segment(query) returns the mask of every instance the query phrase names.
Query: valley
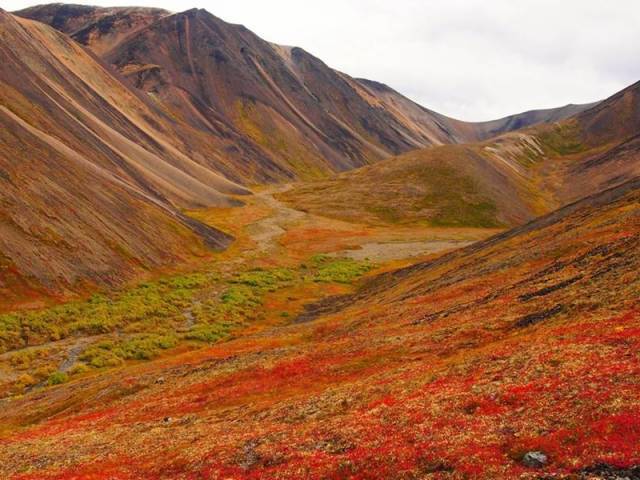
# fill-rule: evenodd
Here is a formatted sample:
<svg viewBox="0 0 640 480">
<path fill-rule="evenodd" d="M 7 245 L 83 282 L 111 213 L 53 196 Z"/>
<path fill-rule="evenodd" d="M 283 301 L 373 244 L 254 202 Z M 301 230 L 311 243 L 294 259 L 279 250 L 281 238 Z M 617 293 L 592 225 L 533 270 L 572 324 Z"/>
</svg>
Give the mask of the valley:
<svg viewBox="0 0 640 480">
<path fill-rule="evenodd" d="M 237 219 L 225 214 L 248 266 L 238 268 L 236 252 L 215 263 L 221 277 L 231 273 L 231 282 L 216 281 L 212 275 L 168 279 L 167 298 L 193 287 L 193 296 L 178 296 L 175 331 L 192 326 L 213 346 L 178 344 L 148 363 L 125 358 L 116 366 L 80 373 L 56 386 L 40 388 L 3 401 L 0 473 L 15 479 L 110 478 L 300 478 L 373 478 L 438 474 L 445 478 L 485 477 L 508 478 L 524 475 L 523 454 L 536 449 L 552 457 L 552 470 L 563 479 L 602 464 L 631 466 L 638 462 L 638 378 L 637 331 L 639 323 L 640 186 L 636 180 L 578 202 L 527 225 L 421 261 L 380 264 L 334 259 L 317 253 L 343 250 L 370 240 L 390 240 L 389 231 L 313 218 L 310 231 L 308 214 L 276 216 L 276 224 L 286 232 L 265 244 L 264 219 L 271 219 L 273 202 L 249 204 L 243 218 L 253 218 L 246 231 L 257 231 L 257 240 L 241 234 Z M 223 284 L 238 326 L 208 323 L 199 331 L 202 314 L 209 321 L 217 306 L 207 304 Z M 323 300 L 314 307 L 296 321 L 306 302 Z M 66 358 L 77 355 L 77 342 L 67 344 Z M 221 212 L 205 211 L 197 214 L 212 221 Z M 127 351 L 130 346 L 102 348 L 104 352 Z M 363 275 L 367 276 L 355 291 L 352 284 Z M 158 325 L 157 312 L 148 318 Z M 475 231 L 480 239 L 490 232 Z"/>
<path fill-rule="evenodd" d="M 180 274 L 158 276 L 146 282 L 115 290 L 94 294 L 87 299 L 20 313 L 0 314 L 1 333 L 0 337 L 1 395 L 19 394 L 98 371 L 200 348 L 270 327 L 294 322 L 305 306 L 325 298 L 350 292 L 363 276 L 406 264 L 410 260 L 424 258 L 485 238 L 497 230 L 487 229 L 440 229 L 417 226 L 401 229 L 374 227 L 316 216 L 288 207 L 273 196 L 291 187 L 264 188 L 250 198 L 244 198 L 245 206 L 228 209 L 217 208 L 189 211 L 188 215 L 233 237 L 235 241 L 230 248 L 190 267 L 183 267 Z"/>
<path fill-rule="evenodd" d="M 640 82 L 598 101 L 519 113 L 490 121 L 466 123 L 425 108 L 380 82 L 353 77 L 332 68 L 302 48 L 276 44 L 199 8 L 174 13 L 160 8 L 87 6 L 55 3 L 0 14 L 0 476 L 8 480 L 192 480 L 199 479 L 422 480 L 634 480 L 640 473 Z"/>
</svg>

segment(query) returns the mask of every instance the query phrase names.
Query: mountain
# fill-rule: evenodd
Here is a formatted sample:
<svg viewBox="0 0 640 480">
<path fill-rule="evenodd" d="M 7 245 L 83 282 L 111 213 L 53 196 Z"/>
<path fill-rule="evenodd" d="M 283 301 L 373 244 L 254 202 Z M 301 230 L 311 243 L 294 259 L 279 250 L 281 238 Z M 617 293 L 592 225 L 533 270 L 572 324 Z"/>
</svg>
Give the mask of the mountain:
<svg viewBox="0 0 640 480">
<path fill-rule="evenodd" d="M 226 179 L 190 158 L 176 147 L 174 126 L 138 93 L 132 90 L 74 41 L 44 24 L 16 17 L 0 11 L 0 51 L 3 61 L 0 67 L 0 284 L 4 299 L 10 304 L 38 296 L 43 292 L 62 294 L 98 285 L 114 285 L 150 269 L 182 263 L 206 254 L 205 243 L 214 248 L 223 248 L 231 241 L 228 236 L 185 217 L 178 208 L 210 205 L 229 206 L 239 204 L 231 195 L 247 193 L 246 189 Z"/>
<path fill-rule="evenodd" d="M 456 479 L 571 478 L 633 478 L 640 462 L 640 408 L 638 401 L 640 330 L 640 180 L 635 180 L 577 202 L 521 227 L 432 260 L 375 277 L 354 295 L 326 300 L 315 316 L 185 355 L 80 378 L 69 383 L 5 400 L 0 419 L 6 430 L 0 451 L 0 475 L 6 479 L 79 478 L 230 478 L 239 479 L 328 478 L 389 479 L 428 478 Z"/>
<path fill-rule="evenodd" d="M 562 198 L 572 198 L 599 190 L 619 183 L 625 179 L 640 175 L 640 81 L 611 97 L 595 107 L 577 115 L 558 132 L 554 132 L 563 140 L 562 148 L 574 150 L 565 168 L 567 180 L 562 192 Z"/>
<path fill-rule="evenodd" d="M 480 141 L 497 136 L 504 133 L 524 129 L 535 125 L 553 123 L 561 121 L 596 106 L 600 102 L 594 102 L 587 104 L 569 104 L 563 107 L 549 109 L 533 110 L 505 117 L 501 119 L 485 122 L 480 122 L 475 124 L 476 128 L 479 133 L 476 138 L 476 141 Z"/>
<path fill-rule="evenodd" d="M 420 150 L 343 177 L 359 181 L 307 202 L 298 196 L 303 208 L 372 221 L 426 221 L 439 226 L 512 226 L 595 190 L 624 180 L 635 172 L 636 138 L 617 144 L 610 110 L 627 104 L 628 126 L 637 120 L 633 94 L 611 99 L 555 126 L 539 125 L 524 133 L 508 133 L 480 145 L 448 146 L 444 144 L 471 142 L 539 121 L 554 121 L 585 107 L 581 106 L 518 115 L 493 122 L 474 124 L 457 121 L 423 108 L 384 85 L 339 73 L 303 50 L 267 43 L 242 26 L 229 24 L 200 9 L 176 14 L 149 8 L 104 8 L 54 4 L 23 10 L 18 18 L 2 12 L 4 64 L 0 68 L 3 137 L 1 165 L 4 203 L 0 205 L 6 232 L 2 253 L 4 290 L 24 299 L 40 296 L 42 291 L 62 293 L 92 285 L 117 284 L 141 271 L 178 263 L 192 256 L 192 249 L 183 246 L 206 241 L 221 249 L 229 237 L 203 228 L 179 213 L 184 208 L 239 205 L 238 196 L 250 193 L 246 185 L 324 177 L 409 151 Z M 141 202 L 157 214 L 158 223 L 136 207 Z M 140 232 L 146 223 L 172 232 Z M 26 17 L 38 19 L 68 34 L 78 42 Z M 315 189 L 316 185 L 293 190 L 288 198 Z M 398 186 L 399 172 L 414 181 Z M 32 164 L 29 176 L 20 175 L 17 169 Z M 565 153 L 584 157 L 584 161 L 570 162 Z M 114 197 L 128 206 L 108 204 L 107 197 Z M 65 212 L 69 203 L 83 215 Z M 102 180 L 81 180 L 86 172 Z M 174 238 L 176 228 L 190 241 Z M 432 152 L 419 147 L 440 146 Z M 131 211 L 125 222 L 121 211 Z M 174 245 L 165 252 L 164 242 Z"/>
<path fill-rule="evenodd" d="M 16 13 L 25 18 L 30 18 L 48 24 L 58 30 L 68 34 L 84 45 L 90 44 L 93 51 L 100 55 L 104 54 L 128 37 L 162 17 L 171 14 L 164 9 L 137 7 L 111 8 L 99 8 L 85 5 L 63 4 L 45 4 L 28 8 Z"/>
<path fill-rule="evenodd" d="M 315 178 L 365 165 L 390 156 L 427 146 L 474 141 L 536 122 L 559 119 L 584 107 L 577 106 L 540 113 L 524 114 L 515 118 L 480 124 L 461 122 L 423 108 L 389 88 L 376 82 L 355 79 L 333 69 L 301 48 L 276 45 L 263 40 L 242 26 L 229 24 L 202 10 L 195 9 L 176 14 L 141 8 L 101 8 L 52 4 L 21 10 L 18 15 L 45 22 L 72 36 L 118 69 L 131 85 L 147 94 L 170 116 L 184 121 L 195 130 L 214 138 L 234 135 L 240 148 L 246 143 L 247 150 L 217 169 L 232 180 L 251 183 L 297 178 Z"/>
<path fill-rule="evenodd" d="M 406 98 L 388 86 L 378 82 L 362 79 L 357 80 L 367 88 L 388 109 L 395 112 L 399 117 L 408 117 L 414 125 L 428 126 L 433 131 L 440 129 L 445 133 L 447 141 L 435 142 L 433 144 L 466 143 L 478 142 L 509 132 L 522 129 L 542 123 L 552 123 L 566 119 L 576 114 L 595 106 L 598 102 L 586 104 L 570 104 L 563 107 L 539 110 L 533 110 L 495 120 L 483 122 L 466 122 L 452 119 L 427 109 Z"/>
<path fill-rule="evenodd" d="M 3 308 L 26 304 L 41 298 L 91 290 L 97 286 L 118 285 L 142 273 L 183 263 L 206 254 L 205 244 L 218 249 L 227 246 L 231 238 L 182 215 L 181 209 L 241 204 L 237 197 L 251 192 L 243 185 L 324 176 L 422 146 L 463 141 L 464 135 L 456 130 L 458 123 L 426 110 L 380 84 L 354 79 L 332 69 L 300 48 L 286 48 L 267 43 L 239 25 L 230 25 L 199 9 L 177 14 L 150 8 L 104 8 L 56 4 L 34 7 L 21 12 L 22 18 L 2 12 L 2 53 L 5 60 L 0 67 L 0 121 L 2 125 L 0 152 L 0 213 Z"/>
<path fill-rule="evenodd" d="M 567 119 L 551 124 L 542 124 L 506 134 L 478 143 L 463 145 L 448 145 L 415 151 L 325 180 L 297 186 L 280 197 L 304 210 L 331 217 L 370 223 L 423 223 L 433 226 L 463 227 L 512 226 L 520 224 L 578 199 L 622 183 L 640 175 L 640 83 L 636 83 L 602 102 Z"/>
<path fill-rule="evenodd" d="M 82 7 L 56 4 L 34 7 L 14 16 L 0 10 L 0 411 L 0 478 L 11 480 L 96 479 L 472 479 L 552 478 L 557 479 L 638 478 L 640 457 L 640 82 L 595 105 L 529 112 L 482 124 L 459 122 L 423 108 L 383 84 L 338 73 L 302 49 L 269 44 L 239 25 L 230 25 L 199 9 L 173 14 L 159 9 Z M 317 178 L 322 179 L 269 188 L 264 183 Z"/>
</svg>

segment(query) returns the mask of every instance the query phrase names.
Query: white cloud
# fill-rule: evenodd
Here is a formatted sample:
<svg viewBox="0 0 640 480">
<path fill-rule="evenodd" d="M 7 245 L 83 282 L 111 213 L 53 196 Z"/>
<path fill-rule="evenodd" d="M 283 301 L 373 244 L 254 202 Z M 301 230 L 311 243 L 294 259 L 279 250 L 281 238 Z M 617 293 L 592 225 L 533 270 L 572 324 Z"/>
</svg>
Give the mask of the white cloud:
<svg viewBox="0 0 640 480">
<path fill-rule="evenodd" d="M 490 119 L 529 109 L 592 101 L 603 98 L 640 79 L 640 1 L 563 0 L 326 0 L 319 2 L 302 2 L 298 0 L 192 0 L 192 5 L 176 0 L 97 0 L 91 3 L 106 5 L 128 5 L 133 3 L 179 11 L 193 6 L 206 9 L 225 20 L 243 24 L 267 40 L 303 47 L 332 66 L 352 75 L 382 81 L 431 109 L 467 120 Z M 11 10 L 25 7 L 32 3 L 26 0 L 3 0 L 3 8 Z"/>
</svg>

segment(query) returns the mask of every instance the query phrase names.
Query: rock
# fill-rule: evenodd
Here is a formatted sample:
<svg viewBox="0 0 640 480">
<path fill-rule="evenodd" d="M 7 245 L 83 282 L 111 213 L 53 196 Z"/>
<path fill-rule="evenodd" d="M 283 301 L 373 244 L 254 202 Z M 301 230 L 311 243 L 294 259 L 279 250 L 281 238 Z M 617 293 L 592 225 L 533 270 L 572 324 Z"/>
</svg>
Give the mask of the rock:
<svg viewBox="0 0 640 480">
<path fill-rule="evenodd" d="M 164 384 L 165 382 L 165 381 L 164 377 L 158 377 L 160 378 L 156 379 L 155 383 L 158 384 Z"/>
<path fill-rule="evenodd" d="M 548 463 L 548 457 L 543 452 L 537 451 L 527 452 L 523 457 L 522 462 L 526 467 L 533 468 L 541 468 Z"/>
</svg>

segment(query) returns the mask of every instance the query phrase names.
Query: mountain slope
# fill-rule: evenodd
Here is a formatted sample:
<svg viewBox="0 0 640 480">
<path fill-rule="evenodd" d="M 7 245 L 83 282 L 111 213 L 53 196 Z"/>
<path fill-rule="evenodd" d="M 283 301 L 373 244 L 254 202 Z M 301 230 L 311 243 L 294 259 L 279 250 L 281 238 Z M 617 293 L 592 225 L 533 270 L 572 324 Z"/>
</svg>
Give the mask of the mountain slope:
<svg viewBox="0 0 640 480">
<path fill-rule="evenodd" d="M 484 226 L 517 225 L 580 198 L 613 186 L 640 175 L 640 96 L 640 84 L 635 84 L 593 107 L 565 120 L 550 125 L 544 124 L 505 134 L 484 142 L 460 146 L 447 145 L 436 148 L 419 150 L 323 181 L 298 186 L 281 196 L 301 209 L 322 215 L 350 220 L 359 219 L 371 223 L 411 223 L 420 222 L 437 226 Z"/>
<path fill-rule="evenodd" d="M 594 107 L 601 102 L 594 102 L 587 104 L 569 104 L 563 107 L 529 111 L 518 114 L 505 117 L 501 119 L 485 122 L 481 122 L 474 124 L 478 133 L 475 140 L 480 141 L 497 136 L 504 133 L 523 129 L 540 124 L 545 124 L 558 122 L 569 118 L 581 112 Z"/>
<path fill-rule="evenodd" d="M 565 146 L 577 150 L 566 167 L 567 181 L 563 189 L 563 198 L 573 198 L 614 185 L 626 179 L 640 174 L 640 81 L 611 97 L 595 107 L 577 115 L 567 124 L 561 135 Z"/>
<path fill-rule="evenodd" d="M 354 79 L 329 67 L 300 48 L 275 45 L 264 41 L 242 26 L 228 24 L 205 11 L 196 9 L 169 15 L 161 11 L 136 8 L 114 8 L 80 7 L 52 4 L 21 10 L 19 15 L 49 23 L 92 49 L 120 71 L 132 85 L 152 96 L 170 116 L 184 120 L 195 131 L 216 137 L 236 136 L 239 149 L 247 149 L 217 168 L 229 178 L 252 183 L 293 178 L 314 178 L 364 165 L 400 153 L 427 146 L 474 141 L 512 129 L 538 122 L 562 118 L 582 106 L 528 114 L 485 124 L 476 124 L 457 121 L 423 108 L 387 87 L 375 82 Z"/>
<path fill-rule="evenodd" d="M 187 157 L 169 142 L 170 130 L 162 127 L 162 119 L 141 99 L 73 41 L 44 24 L 14 17 L 0 10 L 0 50 L 3 60 L 0 66 L 0 184 L 0 248 L 3 307 L 40 290 L 51 293 L 63 293 L 68 289 L 83 289 L 91 285 L 117 284 L 146 269 L 172 264 L 205 254 L 203 239 L 213 247 L 222 248 L 230 242 L 227 236 L 184 217 L 175 207 L 181 206 L 237 204 L 227 193 L 239 194 L 247 191 Z"/>
<path fill-rule="evenodd" d="M 440 130 L 448 141 L 433 142 L 437 144 L 479 142 L 509 132 L 522 129 L 543 123 L 551 123 L 563 120 L 592 107 L 600 102 L 578 105 L 572 104 L 557 108 L 529 111 L 486 122 L 466 122 L 452 119 L 424 108 L 408 99 L 386 85 L 365 79 L 358 79 L 359 83 L 368 88 L 370 93 L 383 103 L 387 109 L 394 111 L 400 117 L 410 118 L 412 124 L 425 127 L 425 136 L 430 134 L 426 132 Z"/>
<path fill-rule="evenodd" d="M 136 479 L 193 477 L 250 479 L 339 478 L 370 479 L 439 478 L 443 479 L 588 478 L 613 472 L 627 478 L 640 461 L 637 445 L 640 440 L 640 358 L 636 353 L 640 347 L 640 180 L 635 180 L 571 205 L 524 226 L 436 259 L 377 277 L 354 295 L 325 302 L 321 315 L 184 356 L 81 379 L 51 389 L 8 400 L 0 418 L 8 432 L 1 439 L 0 472 L 7 479 L 118 478 Z M 527 462 L 527 452 L 542 452 L 547 460 L 536 467 Z"/>
<path fill-rule="evenodd" d="M 266 42 L 241 26 L 227 24 L 203 10 L 192 10 L 164 18 L 117 47 L 105 58 L 127 76 L 136 87 L 156 94 L 175 111 L 195 125 L 202 119 L 193 117 L 196 111 L 209 121 L 219 118 L 251 140 L 284 169 L 297 175 L 316 176 L 329 171 L 346 170 L 413 148 L 434 143 L 431 139 L 424 138 L 412 132 L 384 109 L 373 106 L 360 96 L 354 80 L 329 68 L 322 62 L 301 49 L 276 46 Z M 153 65 L 154 73 L 139 74 L 140 69 L 145 69 Z M 164 48 L 150 48 L 160 43 Z M 186 103 L 182 91 L 188 94 Z M 438 137 L 437 142 L 448 141 Z"/>
<path fill-rule="evenodd" d="M 177 212 L 177 208 L 237 205 L 232 195 L 249 193 L 240 183 L 260 183 L 304 177 L 320 177 L 422 146 L 462 142 L 554 114 L 531 115 L 502 122 L 507 126 L 477 128 L 427 111 L 384 86 L 338 73 L 301 49 L 268 44 L 241 26 L 230 25 L 199 9 L 177 14 L 142 8 L 105 9 L 57 5 L 30 8 L 21 14 L 47 21 L 85 43 L 121 71 L 125 81 L 86 49 L 42 24 L 2 13 L 3 31 L 0 102 L 4 132 L 2 179 L 10 179 L 17 190 L 5 189 L 4 217 L 13 219 L 17 201 L 32 211 L 28 221 L 18 222 L 21 238 L 3 247 L 3 263 L 16 270 L 6 285 L 27 281 L 28 287 L 62 291 L 79 282 L 113 283 L 120 264 L 137 240 L 161 243 L 162 234 L 134 234 L 131 226 L 99 254 L 103 262 L 91 257 L 78 261 L 83 242 L 98 239 L 104 243 L 103 232 L 123 223 L 117 215 L 101 220 L 59 215 L 70 236 L 57 225 L 53 238 L 76 238 L 72 255 L 59 246 L 46 246 L 55 262 L 44 261 L 39 250 L 45 242 L 31 225 L 47 228 L 51 213 L 30 207 L 36 200 L 15 194 L 35 187 L 44 200 L 56 194 L 38 186 L 47 179 L 44 175 L 16 179 L 16 162 L 33 150 L 50 152 L 37 159 L 43 162 L 67 158 L 128 190 L 188 229 L 200 229 Z M 580 140 L 580 148 L 612 155 L 582 162 L 538 161 L 573 148 L 578 130 L 566 122 L 557 127 L 536 127 L 533 139 L 514 133 L 485 145 L 425 153 L 441 171 L 434 177 L 440 187 L 462 181 L 463 189 L 450 195 L 423 187 L 424 180 L 396 191 L 417 195 L 419 201 L 397 202 L 403 212 L 388 212 L 389 186 L 398 181 L 387 163 L 369 177 L 355 174 L 368 185 L 376 185 L 376 176 L 387 178 L 367 216 L 374 221 L 401 218 L 410 211 L 409 220 L 427 220 L 439 225 L 501 226 L 518 223 L 562 204 L 596 185 L 598 189 L 610 185 L 612 173 L 625 163 L 617 183 L 635 172 L 636 140 L 617 146 L 600 124 L 610 125 L 606 104 L 580 122 L 602 132 L 607 148 Z M 63 180 L 76 174 L 73 167 L 56 173 L 70 198 L 90 198 L 92 202 L 74 201 L 80 210 L 101 211 L 100 198 L 88 195 L 87 187 Z M 347 214 L 353 206 L 367 206 L 368 200 L 350 201 L 368 193 L 364 190 L 336 206 Z M 403 161 L 404 174 L 429 180 L 430 173 L 422 165 L 414 176 L 411 171 L 414 160 Z M 608 102 L 629 104 L 629 122 L 634 123 L 633 95 Z M 167 264 L 183 256 L 176 242 Z M 562 182 L 571 167 L 578 182 Z M 223 246 L 228 240 L 222 235 L 212 243 Z M 166 263 L 155 255 L 149 266 Z M 461 158 L 468 159 L 461 171 L 456 170 Z M 442 151 L 447 158 L 445 167 L 439 164 Z M 139 246 L 134 260 L 144 252 Z M 334 207 L 320 210 L 329 215 Z M 131 267 L 121 280 L 133 274 Z M 332 199 L 326 194 L 319 204 Z"/>
<path fill-rule="evenodd" d="M 162 17 L 171 13 L 162 9 L 138 7 L 110 8 L 101 8 L 85 5 L 63 4 L 44 4 L 28 8 L 19 12 L 19 16 L 36 20 L 49 25 L 58 30 L 68 34 L 84 45 L 91 45 L 92 50 L 100 56 L 105 53 L 131 35 Z"/>
</svg>

